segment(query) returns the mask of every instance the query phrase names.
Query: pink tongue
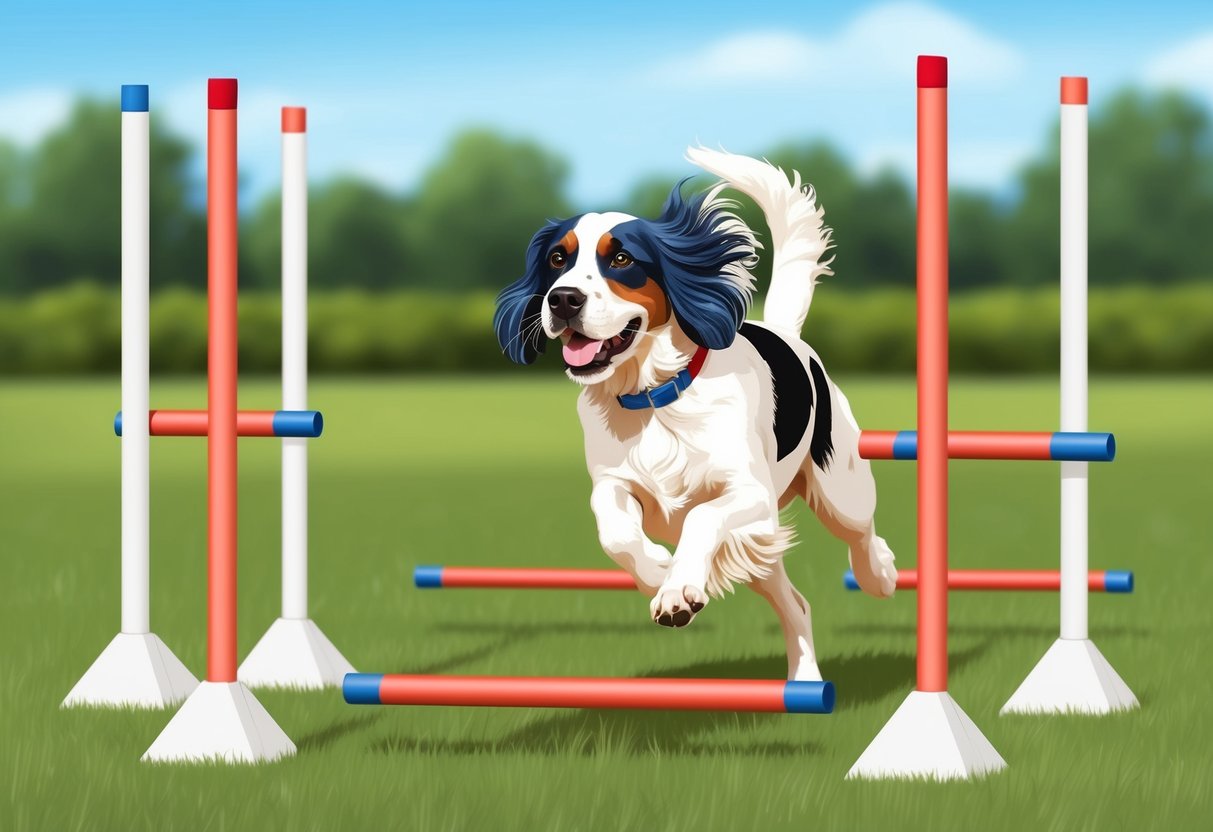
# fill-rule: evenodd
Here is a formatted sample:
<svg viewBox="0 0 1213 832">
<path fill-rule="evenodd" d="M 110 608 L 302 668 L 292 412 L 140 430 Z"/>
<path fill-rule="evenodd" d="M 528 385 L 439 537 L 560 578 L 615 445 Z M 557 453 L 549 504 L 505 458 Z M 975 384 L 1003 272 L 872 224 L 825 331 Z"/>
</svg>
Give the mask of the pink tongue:
<svg viewBox="0 0 1213 832">
<path fill-rule="evenodd" d="M 572 333 L 569 341 L 563 348 L 563 357 L 568 365 L 580 367 L 589 364 L 602 346 L 603 342 L 599 340 L 592 340 L 579 333 Z"/>
</svg>

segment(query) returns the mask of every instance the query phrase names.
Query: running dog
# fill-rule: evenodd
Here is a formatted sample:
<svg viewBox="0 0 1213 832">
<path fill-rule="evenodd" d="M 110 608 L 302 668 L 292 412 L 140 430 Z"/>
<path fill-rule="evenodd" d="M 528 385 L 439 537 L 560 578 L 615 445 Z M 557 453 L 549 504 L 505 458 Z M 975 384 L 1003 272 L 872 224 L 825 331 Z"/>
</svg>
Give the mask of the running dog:
<svg viewBox="0 0 1213 832">
<path fill-rule="evenodd" d="M 845 395 L 831 382 L 815 352 L 800 336 L 819 276 L 833 274 L 824 256 L 832 240 L 812 188 L 767 162 L 702 148 L 690 148 L 687 159 L 723 180 L 709 191 L 684 199 L 680 182 L 655 220 L 618 213 L 590 213 L 546 224 L 530 241 L 524 275 L 500 293 L 493 323 L 503 352 L 516 363 L 531 364 L 550 340 L 560 340 L 566 375 L 583 388 L 577 401 L 592 487 L 590 502 L 602 547 L 650 599 L 650 615 L 660 626 L 687 626 L 711 599 L 746 582 L 773 605 L 785 634 L 789 680 L 821 680 L 813 643 L 809 605 L 789 580 L 781 558 L 793 544 L 794 530 L 780 520 L 780 510 L 797 496 L 806 501 L 827 529 L 848 546 L 850 563 L 860 587 L 876 597 L 892 596 L 897 578 L 893 553 L 875 530 L 876 490 L 869 463 L 858 454 L 859 430 Z M 722 193 L 729 186 L 757 202 L 771 231 L 772 275 L 761 322 L 747 320 L 759 243 Z"/>
</svg>

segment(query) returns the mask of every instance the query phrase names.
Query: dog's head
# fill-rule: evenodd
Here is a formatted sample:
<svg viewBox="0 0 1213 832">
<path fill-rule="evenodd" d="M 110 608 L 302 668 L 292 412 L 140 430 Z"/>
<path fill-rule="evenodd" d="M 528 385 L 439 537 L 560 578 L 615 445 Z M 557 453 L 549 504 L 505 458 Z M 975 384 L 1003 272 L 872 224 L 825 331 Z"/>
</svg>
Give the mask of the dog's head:
<svg viewBox="0 0 1213 832">
<path fill-rule="evenodd" d="M 752 232 L 730 209 L 734 204 L 719 197 L 720 187 L 684 200 L 680 182 L 672 191 L 659 217 L 649 220 L 622 213 L 591 213 L 547 224 L 530 240 L 525 274 L 498 295 L 494 325 L 503 352 L 516 363 L 529 364 L 545 349 L 547 339 L 561 339 L 567 376 L 583 385 L 596 385 L 616 375 L 621 367 L 633 365 L 632 381 L 647 380 L 646 366 L 663 346 L 667 351 L 695 345 L 718 350 L 731 344 L 748 308 L 754 283 L 748 269 L 754 264 L 756 244 Z"/>
</svg>

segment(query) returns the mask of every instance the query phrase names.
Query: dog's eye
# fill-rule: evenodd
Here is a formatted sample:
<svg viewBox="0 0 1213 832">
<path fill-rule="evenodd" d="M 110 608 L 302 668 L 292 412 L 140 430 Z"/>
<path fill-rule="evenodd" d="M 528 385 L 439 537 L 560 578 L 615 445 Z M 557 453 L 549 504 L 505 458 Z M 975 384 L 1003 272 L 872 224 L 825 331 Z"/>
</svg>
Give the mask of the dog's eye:
<svg viewBox="0 0 1213 832">
<path fill-rule="evenodd" d="M 614 257 L 611 262 L 611 266 L 615 268 L 624 268 L 631 265 L 634 262 L 632 256 L 623 251 L 619 251 Z"/>
<path fill-rule="evenodd" d="M 563 268 L 567 261 L 566 255 L 561 250 L 556 250 L 551 253 L 549 257 L 549 263 L 554 268 Z"/>
</svg>

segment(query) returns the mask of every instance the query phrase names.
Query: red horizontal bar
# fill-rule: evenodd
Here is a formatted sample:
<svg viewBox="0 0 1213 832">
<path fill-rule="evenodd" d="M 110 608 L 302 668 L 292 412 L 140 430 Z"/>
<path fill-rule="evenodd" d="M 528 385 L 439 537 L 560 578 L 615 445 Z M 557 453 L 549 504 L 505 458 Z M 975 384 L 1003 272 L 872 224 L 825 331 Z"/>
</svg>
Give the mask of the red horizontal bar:
<svg viewBox="0 0 1213 832">
<path fill-rule="evenodd" d="M 637 590 L 637 586 L 631 576 L 624 571 L 607 569 L 506 568 L 443 567 L 441 575 L 441 588 L 479 588 Z"/>
<path fill-rule="evenodd" d="M 604 709 L 659 709 L 767 712 L 787 712 L 784 696 L 788 683 L 782 680 L 737 680 L 701 679 L 444 676 L 383 675 L 379 690 L 381 704 Z"/>
<path fill-rule="evenodd" d="M 204 410 L 151 410 L 150 415 L 150 433 L 154 436 L 190 436 L 203 437 L 207 435 L 208 427 L 208 412 Z M 273 420 L 276 411 L 239 411 L 237 415 L 237 436 L 274 437 Z"/>
<path fill-rule="evenodd" d="M 950 431 L 947 436 L 947 450 L 949 459 L 992 460 L 1052 460 L 1051 450 L 1052 432 Z M 861 434 L 859 444 L 860 456 L 867 459 L 894 459 L 893 446 L 899 431 L 873 431 L 863 430 Z"/>
<path fill-rule="evenodd" d="M 949 570 L 948 575 L 948 586 L 949 590 L 1036 591 L 1060 591 L 1060 572 L 1053 570 Z M 907 569 L 899 572 L 896 588 L 911 590 L 917 589 L 918 577 L 917 570 Z M 1105 571 L 1090 571 L 1088 575 L 1088 591 L 1101 592 L 1105 591 Z"/>
</svg>

